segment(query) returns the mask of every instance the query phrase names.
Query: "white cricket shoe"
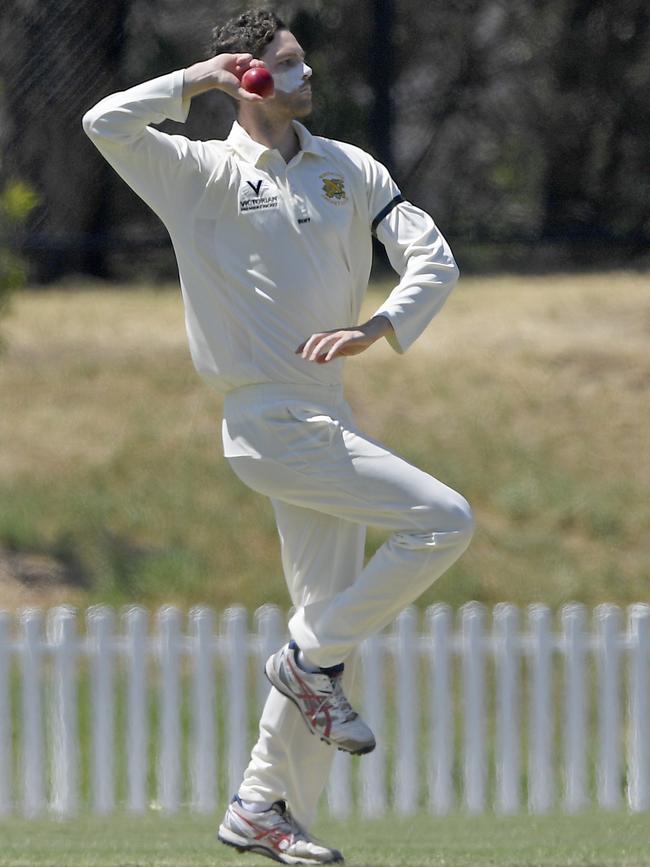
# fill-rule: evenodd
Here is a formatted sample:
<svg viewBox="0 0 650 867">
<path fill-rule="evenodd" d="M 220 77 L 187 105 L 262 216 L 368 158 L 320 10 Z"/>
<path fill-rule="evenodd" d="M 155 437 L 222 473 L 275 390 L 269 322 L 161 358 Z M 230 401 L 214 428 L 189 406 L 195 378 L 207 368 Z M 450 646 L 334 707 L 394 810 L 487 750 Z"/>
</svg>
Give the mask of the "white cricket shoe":
<svg viewBox="0 0 650 867">
<path fill-rule="evenodd" d="M 265 670 L 267 678 L 275 688 L 296 704 L 311 732 L 317 735 L 325 742 L 343 751 L 358 755 L 370 753 L 376 746 L 375 738 L 371 730 L 350 704 L 342 689 L 341 681 L 342 667 L 335 673 L 329 671 L 308 672 L 299 667 L 295 657 L 297 648 L 290 642 L 267 659 Z"/>
<path fill-rule="evenodd" d="M 292 817 L 284 801 L 276 801 L 269 810 L 262 812 L 255 812 L 245 809 L 239 798 L 235 797 L 230 804 L 218 831 L 218 840 L 243 852 L 249 852 L 268 857 L 281 863 L 311 865 L 337 863 L 342 863 L 344 859 L 339 850 L 331 849 L 311 837 Z"/>
</svg>

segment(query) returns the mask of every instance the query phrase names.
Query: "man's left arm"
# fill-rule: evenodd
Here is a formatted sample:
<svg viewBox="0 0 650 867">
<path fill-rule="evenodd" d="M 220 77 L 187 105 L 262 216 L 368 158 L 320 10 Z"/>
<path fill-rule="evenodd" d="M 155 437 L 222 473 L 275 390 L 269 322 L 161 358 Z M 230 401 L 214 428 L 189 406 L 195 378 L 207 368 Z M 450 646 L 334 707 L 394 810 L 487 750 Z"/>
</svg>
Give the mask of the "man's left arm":
<svg viewBox="0 0 650 867">
<path fill-rule="evenodd" d="M 403 353 L 414 343 L 443 305 L 458 280 L 459 271 L 449 246 L 432 219 L 426 212 L 404 200 L 386 168 L 372 159 L 368 168 L 367 186 L 369 211 L 372 231 L 385 248 L 391 265 L 400 277 L 400 281 L 370 320 L 359 326 L 313 335 L 296 350 L 303 358 L 324 364 L 338 356 L 359 354 L 384 335 L 396 352 Z"/>
<path fill-rule="evenodd" d="M 399 194 L 391 200 L 385 214 L 380 211 L 372 226 L 376 236 L 386 249 L 390 263 L 400 277 L 400 281 L 385 301 L 375 312 L 375 316 L 387 317 L 392 326 L 392 333 L 387 334 L 387 339 L 397 352 L 404 353 L 422 333 L 433 318 L 440 310 L 458 280 L 459 271 L 449 246 L 430 216 L 418 207 L 405 200 Z"/>
</svg>

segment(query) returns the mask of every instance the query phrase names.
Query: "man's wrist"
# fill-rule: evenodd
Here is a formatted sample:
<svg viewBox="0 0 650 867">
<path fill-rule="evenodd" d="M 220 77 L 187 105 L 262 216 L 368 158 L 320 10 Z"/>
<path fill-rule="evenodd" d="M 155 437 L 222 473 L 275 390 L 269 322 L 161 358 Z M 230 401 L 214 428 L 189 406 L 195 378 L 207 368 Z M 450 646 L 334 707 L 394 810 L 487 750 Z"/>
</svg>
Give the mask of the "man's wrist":
<svg viewBox="0 0 650 867">
<path fill-rule="evenodd" d="M 382 314 L 378 314 L 369 320 L 364 327 L 366 334 L 374 340 L 389 336 L 394 330 L 391 322 L 387 317 Z"/>
<path fill-rule="evenodd" d="M 183 98 L 187 99 L 208 91 L 216 87 L 213 68 L 208 61 L 202 61 L 184 69 L 183 74 Z"/>
</svg>

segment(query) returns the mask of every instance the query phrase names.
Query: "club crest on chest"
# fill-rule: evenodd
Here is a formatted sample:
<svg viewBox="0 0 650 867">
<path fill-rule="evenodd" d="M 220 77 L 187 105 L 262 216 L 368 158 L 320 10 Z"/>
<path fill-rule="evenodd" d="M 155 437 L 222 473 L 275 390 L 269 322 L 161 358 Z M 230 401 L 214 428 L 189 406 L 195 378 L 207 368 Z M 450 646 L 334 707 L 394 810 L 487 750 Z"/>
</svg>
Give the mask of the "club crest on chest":
<svg viewBox="0 0 650 867">
<path fill-rule="evenodd" d="M 337 205 L 341 205 L 347 203 L 347 193 L 345 187 L 345 180 L 343 176 L 333 173 L 328 172 L 320 175 L 322 186 L 321 190 L 323 198 L 330 203 Z"/>
</svg>

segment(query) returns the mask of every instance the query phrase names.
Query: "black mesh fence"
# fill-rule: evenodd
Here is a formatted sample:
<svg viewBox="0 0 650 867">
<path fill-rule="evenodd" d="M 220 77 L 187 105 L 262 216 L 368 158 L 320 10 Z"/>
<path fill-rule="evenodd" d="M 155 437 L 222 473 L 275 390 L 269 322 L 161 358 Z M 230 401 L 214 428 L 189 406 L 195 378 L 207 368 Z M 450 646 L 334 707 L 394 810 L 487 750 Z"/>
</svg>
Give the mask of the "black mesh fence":
<svg viewBox="0 0 650 867">
<path fill-rule="evenodd" d="M 642 0 L 628 0 L 614 9 L 606 0 L 502 3 L 490 0 L 456 3 L 373 0 L 308 0 L 278 4 L 303 44 L 315 73 L 316 110 L 309 124 L 314 132 L 355 142 L 388 162 L 405 194 L 432 213 L 469 268 L 647 264 L 650 235 L 650 177 L 646 169 L 650 143 L 650 14 Z M 0 26 L 0 142 L 3 185 L 14 178 L 30 185 L 39 199 L 22 236 L 13 240 L 28 261 L 32 280 L 45 283 L 75 274 L 114 279 L 173 277 L 173 257 L 164 227 L 99 157 L 81 129 L 81 115 L 104 95 L 205 58 L 211 25 L 249 4 L 169 0 L 3 0 Z M 225 96 L 212 92 L 197 99 L 186 125 L 163 127 L 198 139 L 226 136 L 235 112 Z"/>
</svg>

